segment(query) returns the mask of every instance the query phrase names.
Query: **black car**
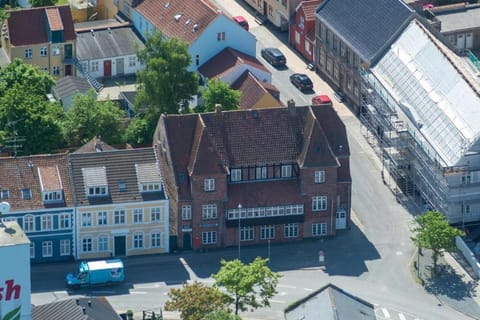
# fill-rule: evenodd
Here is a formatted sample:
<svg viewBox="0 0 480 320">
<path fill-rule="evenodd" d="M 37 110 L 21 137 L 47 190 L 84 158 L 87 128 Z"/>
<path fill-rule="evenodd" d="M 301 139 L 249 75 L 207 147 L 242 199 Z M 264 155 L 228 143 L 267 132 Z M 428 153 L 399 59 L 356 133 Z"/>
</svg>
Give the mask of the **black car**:
<svg viewBox="0 0 480 320">
<path fill-rule="evenodd" d="M 290 76 L 290 82 L 301 91 L 313 90 L 313 84 L 311 80 L 308 76 L 304 74 L 295 73 Z"/>
<path fill-rule="evenodd" d="M 261 56 L 268 62 L 273 66 L 278 67 L 282 67 L 286 65 L 286 59 L 282 52 L 279 49 L 275 48 L 265 48 L 261 50 Z"/>
</svg>

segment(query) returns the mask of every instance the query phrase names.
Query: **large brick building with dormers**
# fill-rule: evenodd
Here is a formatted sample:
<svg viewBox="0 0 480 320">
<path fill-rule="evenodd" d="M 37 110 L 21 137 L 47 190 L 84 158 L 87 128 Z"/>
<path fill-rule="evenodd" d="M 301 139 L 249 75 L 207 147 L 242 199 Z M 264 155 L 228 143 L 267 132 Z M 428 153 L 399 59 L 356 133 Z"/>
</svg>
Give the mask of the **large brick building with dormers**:
<svg viewBox="0 0 480 320">
<path fill-rule="evenodd" d="M 199 249 L 233 246 L 265 243 L 269 241 L 280 242 L 335 235 L 337 229 L 346 228 L 350 222 L 351 179 L 349 165 L 349 147 L 345 127 L 332 107 L 297 107 L 292 100 L 288 107 L 254 110 L 222 111 L 220 106 L 212 113 L 180 115 L 163 115 L 159 120 L 154 137 L 165 187 L 170 203 L 170 232 L 172 249 Z"/>
</svg>

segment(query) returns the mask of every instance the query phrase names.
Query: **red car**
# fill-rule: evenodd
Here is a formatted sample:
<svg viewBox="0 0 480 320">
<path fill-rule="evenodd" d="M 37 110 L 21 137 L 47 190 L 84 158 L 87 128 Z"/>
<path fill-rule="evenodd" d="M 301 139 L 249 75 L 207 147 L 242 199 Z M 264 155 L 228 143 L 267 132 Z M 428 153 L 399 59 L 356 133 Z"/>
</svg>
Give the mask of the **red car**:
<svg viewBox="0 0 480 320">
<path fill-rule="evenodd" d="M 331 105 L 332 103 L 332 102 L 328 95 L 319 95 L 312 98 L 312 105 Z"/>
<path fill-rule="evenodd" d="M 235 16 L 231 18 L 247 31 L 249 31 L 249 25 L 247 20 L 242 16 Z"/>
</svg>

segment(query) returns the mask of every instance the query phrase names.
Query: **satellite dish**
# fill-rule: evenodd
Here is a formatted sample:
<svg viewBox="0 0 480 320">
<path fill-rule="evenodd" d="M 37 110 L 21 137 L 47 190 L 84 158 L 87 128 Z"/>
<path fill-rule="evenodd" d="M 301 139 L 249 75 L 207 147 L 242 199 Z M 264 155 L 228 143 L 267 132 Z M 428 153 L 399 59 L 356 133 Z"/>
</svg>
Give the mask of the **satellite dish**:
<svg viewBox="0 0 480 320">
<path fill-rule="evenodd" d="M 0 205 L 0 216 L 9 212 L 10 208 L 10 204 L 6 202 L 1 202 Z"/>
</svg>

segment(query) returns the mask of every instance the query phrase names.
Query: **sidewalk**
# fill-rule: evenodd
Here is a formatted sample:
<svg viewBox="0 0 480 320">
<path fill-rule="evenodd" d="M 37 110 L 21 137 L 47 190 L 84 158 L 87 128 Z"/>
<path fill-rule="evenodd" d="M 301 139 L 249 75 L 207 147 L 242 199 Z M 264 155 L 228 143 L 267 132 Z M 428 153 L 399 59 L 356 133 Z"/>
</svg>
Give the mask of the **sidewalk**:
<svg viewBox="0 0 480 320">
<path fill-rule="evenodd" d="M 454 257 L 449 253 L 445 253 L 443 257 L 439 257 L 438 264 L 438 271 L 436 276 L 432 277 L 433 262 L 431 250 L 422 249 L 422 254 L 417 256 L 414 260 L 417 266 L 419 263 L 419 269 L 415 269 L 419 278 L 423 280 L 423 285 L 426 291 L 436 296 L 440 305 L 446 305 L 474 319 L 480 319 L 480 285 L 478 280 L 474 279 Z"/>
</svg>

